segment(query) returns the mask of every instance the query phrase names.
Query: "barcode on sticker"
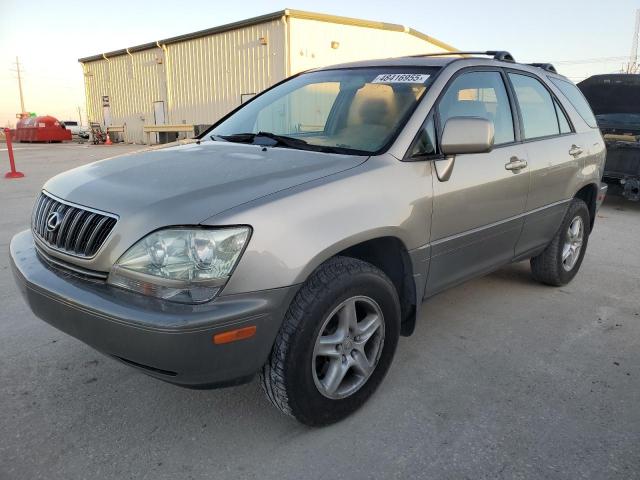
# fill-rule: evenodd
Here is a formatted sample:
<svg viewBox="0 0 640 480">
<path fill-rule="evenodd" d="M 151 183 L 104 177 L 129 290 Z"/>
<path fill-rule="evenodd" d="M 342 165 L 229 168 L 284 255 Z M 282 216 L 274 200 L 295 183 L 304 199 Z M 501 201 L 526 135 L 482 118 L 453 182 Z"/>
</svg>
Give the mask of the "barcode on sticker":
<svg viewBox="0 0 640 480">
<path fill-rule="evenodd" d="M 378 75 L 371 83 L 422 83 L 426 82 L 430 75 L 428 74 L 402 73 L 389 73 Z"/>
</svg>

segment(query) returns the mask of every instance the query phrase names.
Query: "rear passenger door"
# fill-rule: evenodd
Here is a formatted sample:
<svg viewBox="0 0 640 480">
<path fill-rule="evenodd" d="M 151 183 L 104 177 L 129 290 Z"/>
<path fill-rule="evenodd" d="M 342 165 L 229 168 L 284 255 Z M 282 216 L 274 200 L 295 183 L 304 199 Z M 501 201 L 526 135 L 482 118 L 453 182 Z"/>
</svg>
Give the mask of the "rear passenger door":
<svg viewBox="0 0 640 480">
<path fill-rule="evenodd" d="M 519 134 L 514 125 L 514 105 L 506 87 L 503 72 L 498 69 L 474 69 L 461 71 L 448 85 L 435 107 L 435 122 L 439 137 L 447 120 L 453 117 L 483 117 L 493 122 L 495 129 L 494 149 L 489 153 L 457 155 L 451 176 L 447 181 L 441 181 L 434 177 L 434 202 L 431 223 L 431 264 L 425 295 L 428 296 L 468 278 L 489 271 L 512 260 L 523 223 L 522 215 L 525 207 L 529 184 L 529 175 L 525 150 L 519 141 Z"/>
<path fill-rule="evenodd" d="M 583 161 L 581 143 L 560 103 L 546 85 L 534 75 L 524 71 L 509 71 L 507 75 L 516 98 L 524 148 L 526 149 L 531 176 L 531 184 L 526 207 L 526 213 L 522 235 L 516 247 L 516 256 L 525 256 L 545 246 L 554 236 L 560 224 L 572 195 L 575 182 Z"/>
</svg>

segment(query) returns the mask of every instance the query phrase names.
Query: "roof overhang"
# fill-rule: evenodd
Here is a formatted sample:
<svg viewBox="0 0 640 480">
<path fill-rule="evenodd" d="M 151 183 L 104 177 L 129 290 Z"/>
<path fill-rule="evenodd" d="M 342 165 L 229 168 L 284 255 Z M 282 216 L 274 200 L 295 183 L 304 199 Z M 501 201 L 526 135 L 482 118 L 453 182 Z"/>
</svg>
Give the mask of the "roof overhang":
<svg viewBox="0 0 640 480">
<path fill-rule="evenodd" d="M 456 51 L 455 47 L 411 28 L 402 25 L 383 22 L 379 22 L 339 16 L 289 9 L 271 13 L 207 29 L 143 44 L 127 48 L 116 50 L 78 59 L 79 63 L 85 63 L 102 60 L 131 53 L 157 48 L 161 45 L 168 45 L 225 32 L 248 26 L 259 24 L 288 17 L 320 21 L 330 23 L 356 26 L 391 31 L 403 32 L 417 37 L 448 51 Z"/>
</svg>

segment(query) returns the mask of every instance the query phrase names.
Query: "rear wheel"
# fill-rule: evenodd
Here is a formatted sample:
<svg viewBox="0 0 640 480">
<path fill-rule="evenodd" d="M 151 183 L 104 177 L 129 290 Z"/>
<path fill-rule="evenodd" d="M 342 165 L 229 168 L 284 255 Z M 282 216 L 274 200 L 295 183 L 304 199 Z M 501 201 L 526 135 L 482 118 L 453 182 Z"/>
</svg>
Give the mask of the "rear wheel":
<svg viewBox="0 0 640 480">
<path fill-rule="evenodd" d="M 559 230 L 551 242 L 542 253 L 531 259 L 531 266 L 533 277 L 542 283 L 554 286 L 566 285 L 577 274 L 585 254 L 590 231 L 590 216 L 588 208 L 583 200 L 574 198 L 571 202 Z"/>
<path fill-rule="evenodd" d="M 395 287 L 386 275 L 373 265 L 353 258 L 335 257 L 319 267 L 302 287 L 294 299 L 286 315 L 270 356 L 261 374 L 263 388 L 271 402 L 283 412 L 308 425 L 324 425 L 340 420 L 360 407 L 373 393 L 382 380 L 391 363 L 399 337 L 400 321 L 400 307 Z"/>
</svg>

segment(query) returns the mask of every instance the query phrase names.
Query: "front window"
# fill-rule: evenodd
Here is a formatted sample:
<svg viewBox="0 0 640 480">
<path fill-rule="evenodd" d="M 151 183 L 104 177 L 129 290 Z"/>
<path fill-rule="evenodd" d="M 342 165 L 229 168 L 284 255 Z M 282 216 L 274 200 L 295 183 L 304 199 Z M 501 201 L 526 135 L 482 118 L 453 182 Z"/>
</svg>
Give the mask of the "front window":
<svg viewBox="0 0 640 480">
<path fill-rule="evenodd" d="M 395 67 L 386 68 L 369 68 L 339 69 L 306 73 L 289 80 L 258 97 L 219 124 L 204 137 L 214 140 L 229 141 L 352 154 L 369 154 L 382 151 L 390 144 L 402 128 L 433 80 L 438 68 Z"/>
<path fill-rule="evenodd" d="M 510 104 L 505 85 L 499 72 L 485 71 L 476 71 L 462 74 L 455 79 L 449 87 L 440 102 L 437 110 L 440 118 L 440 123 L 443 128 L 449 118 L 456 117 L 479 117 L 489 120 L 494 124 L 495 132 L 495 145 L 509 143 L 514 141 L 514 129 Z"/>
</svg>

